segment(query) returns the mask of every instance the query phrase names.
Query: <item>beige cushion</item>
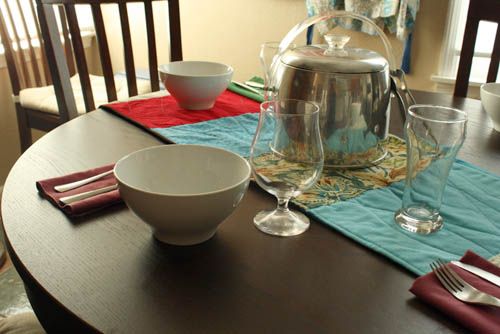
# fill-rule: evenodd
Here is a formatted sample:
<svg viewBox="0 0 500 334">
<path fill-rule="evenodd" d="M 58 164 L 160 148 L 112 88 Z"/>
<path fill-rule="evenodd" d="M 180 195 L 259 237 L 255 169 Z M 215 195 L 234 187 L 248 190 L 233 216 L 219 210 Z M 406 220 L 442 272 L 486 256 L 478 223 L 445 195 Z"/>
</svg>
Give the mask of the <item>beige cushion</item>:
<svg viewBox="0 0 500 334">
<path fill-rule="evenodd" d="M 22 313 L 5 317 L 7 318 L 0 317 L 0 334 L 42 334 L 46 333 L 38 321 L 34 313 L 28 312 L 30 313 Z"/>
<path fill-rule="evenodd" d="M 53 86 L 44 86 L 46 87 L 29 88 L 20 91 L 19 98 L 22 107 L 53 113 L 58 113 L 59 110 Z M 94 98 L 95 107 L 111 102 L 107 98 L 106 87 L 104 77 L 100 76 L 90 75 L 90 79 Z M 78 74 L 70 78 L 76 102 L 78 113 L 86 113 L 80 81 Z M 118 101 L 124 101 L 129 99 L 127 83 L 125 77 L 115 77 L 115 83 Z M 151 92 L 150 81 L 142 79 L 137 79 L 137 87 L 139 95 Z"/>
</svg>

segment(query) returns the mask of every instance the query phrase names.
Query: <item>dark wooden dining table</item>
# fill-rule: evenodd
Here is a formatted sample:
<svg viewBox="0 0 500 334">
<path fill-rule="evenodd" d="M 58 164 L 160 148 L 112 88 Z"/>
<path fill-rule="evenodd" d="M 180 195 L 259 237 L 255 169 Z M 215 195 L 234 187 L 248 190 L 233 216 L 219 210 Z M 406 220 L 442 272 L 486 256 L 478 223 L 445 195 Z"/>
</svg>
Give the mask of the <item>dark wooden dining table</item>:
<svg viewBox="0 0 500 334">
<path fill-rule="evenodd" d="M 272 237 L 256 230 L 251 219 L 260 209 L 275 207 L 275 199 L 252 183 L 239 208 L 221 224 L 214 238 L 197 246 L 177 247 L 160 243 L 153 238 L 150 229 L 128 210 L 125 205 L 119 205 L 83 218 L 70 219 L 37 194 L 35 181 L 111 163 L 133 151 L 161 143 L 158 139 L 122 119 L 98 109 L 62 125 L 43 137 L 21 156 L 12 169 L 5 184 L 2 202 L 2 215 L 7 249 L 17 270 L 24 281 L 29 299 L 38 318 L 48 332 L 163 333 L 405 333 L 460 332 L 465 329 L 435 309 L 417 299 L 408 290 L 417 277 L 397 264 L 324 225 L 313 221 L 309 230 L 300 236 L 287 238 Z M 459 98 L 441 94 L 415 91 L 415 98 L 420 103 L 453 106 L 467 111 L 469 116 L 467 139 L 458 157 L 500 175 L 500 133 L 495 132 L 479 100 Z M 402 136 L 402 121 L 395 109 L 391 117 L 390 132 Z"/>
</svg>

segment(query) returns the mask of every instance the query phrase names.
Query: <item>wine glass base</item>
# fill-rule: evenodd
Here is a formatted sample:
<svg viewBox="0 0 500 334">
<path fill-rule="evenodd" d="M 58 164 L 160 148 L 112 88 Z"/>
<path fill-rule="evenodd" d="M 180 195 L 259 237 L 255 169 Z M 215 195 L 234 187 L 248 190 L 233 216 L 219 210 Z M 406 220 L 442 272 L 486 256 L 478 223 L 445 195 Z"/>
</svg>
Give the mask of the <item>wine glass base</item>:
<svg viewBox="0 0 500 334">
<path fill-rule="evenodd" d="M 400 209 L 395 213 L 394 218 L 395 222 L 402 228 L 410 232 L 420 234 L 430 234 L 439 231 L 443 226 L 443 219 L 439 214 L 432 219 L 417 219 L 406 214 L 404 209 Z"/>
<path fill-rule="evenodd" d="M 309 228 L 310 224 L 309 218 L 300 212 L 288 210 L 289 211 L 270 210 L 266 210 L 258 213 L 254 218 L 254 223 L 257 228 L 263 232 L 271 235 L 280 236 L 293 236 L 298 235 L 304 232 Z"/>
</svg>

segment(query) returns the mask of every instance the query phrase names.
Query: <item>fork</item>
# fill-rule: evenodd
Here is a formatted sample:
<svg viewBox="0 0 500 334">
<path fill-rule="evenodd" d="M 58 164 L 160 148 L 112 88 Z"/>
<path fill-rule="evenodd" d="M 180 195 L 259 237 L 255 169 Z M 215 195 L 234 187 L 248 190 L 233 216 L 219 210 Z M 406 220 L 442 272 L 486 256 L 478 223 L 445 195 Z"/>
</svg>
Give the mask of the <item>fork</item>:
<svg viewBox="0 0 500 334">
<path fill-rule="evenodd" d="M 465 281 L 451 268 L 442 261 L 438 260 L 431 263 L 430 267 L 444 287 L 456 298 L 464 302 L 480 304 L 500 307 L 500 299 L 483 292 L 475 288 Z"/>
</svg>

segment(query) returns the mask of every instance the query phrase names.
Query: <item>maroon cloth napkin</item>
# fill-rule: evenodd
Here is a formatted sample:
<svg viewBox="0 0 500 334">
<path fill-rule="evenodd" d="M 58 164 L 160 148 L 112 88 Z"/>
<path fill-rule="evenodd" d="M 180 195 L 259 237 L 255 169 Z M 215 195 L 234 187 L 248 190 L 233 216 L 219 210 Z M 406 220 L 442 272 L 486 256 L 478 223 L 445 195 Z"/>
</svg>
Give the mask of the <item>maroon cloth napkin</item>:
<svg viewBox="0 0 500 334">
<path fill-rule="evenodd" d="M 463 303 L 451 295 L 441 284 L 433 272 L 431 272 L 416 279 L 410 290 L 414 295 L 437 308 L 444 313 L 453 318 L 467 328 L 474 332 L 483 333 L 500 333 L 500 308 L 489 306 L 478 305 Z M 493 284 L 452 264 L 449 265 L 466 281 L 478 289 L 494 296 L 500 298 L 500 288 Z M 460 261 L 467 264 L 473 265 L 496 275 L 500 277 L 500 268 L 489 262 L 471 251 L 467 251 Z"/>
<path fill-rule="evenodd" d="M 62 197 L 73 195 L 112 185 L 117 183 L 114 174 L 109 175 L 98 180 L 74 189 L 61 193 L 54 190 L 54 186 L 72 182 L 90 177 L 104 172 L 113 169 L 114 164 L 111 164 L 97 168 L 53 178 L 36 182 L 37 188 L 42 196 L 49 200 L 53 204 L 60 209 L 67 215 L 71 217 L 83 216 L 113 205 L 122 202 L 119 191 L 115 190 L 72 203 L 68 205 L 63 204 L 58 200 Z"/>
</svg>

